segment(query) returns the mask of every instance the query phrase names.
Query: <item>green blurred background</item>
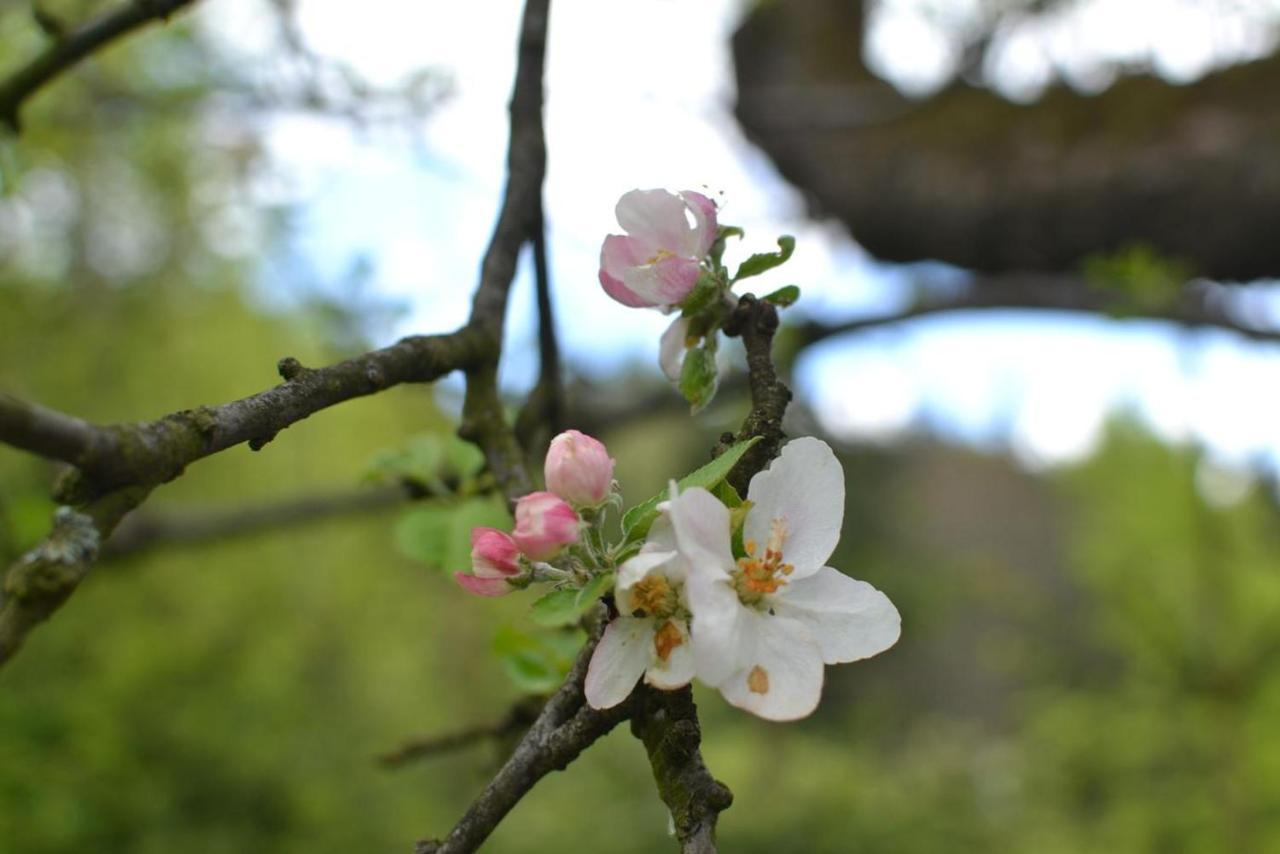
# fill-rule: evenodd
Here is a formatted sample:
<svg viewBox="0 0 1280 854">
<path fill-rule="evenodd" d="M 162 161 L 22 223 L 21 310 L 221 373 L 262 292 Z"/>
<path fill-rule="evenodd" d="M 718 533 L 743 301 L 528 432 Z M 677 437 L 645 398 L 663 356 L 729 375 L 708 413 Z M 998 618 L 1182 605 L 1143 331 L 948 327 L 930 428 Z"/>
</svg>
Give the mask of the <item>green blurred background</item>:
<svg viewBox="0 0 1280 854">
<path fill-rule="evenodd" d="M 1166 446 L 1120 415 L 1090 460 L 1033 475 L 1005 457 L 916 436 L 891 445 L 841 446 L 849 492 L 843 543 L 832 563 L 886 591 L 905 618 L 902 642 L 874 661 L 828 669 L 824 703 L 811 719 L 784 726 L 755 720 L 700 689 L 707 763 L 737 799 L 719 825 L 726 852 L 1280 851 L 1280 525 L 1270 489 L 1206 491 L 1205 477 L 1224 479 L 1194 448 Z M 103 561 L 65 607 L 0 674 L 0 852 L 403 852 L 415 838 L 444 833 L 494 771 L 504 745 L 488 743 L 392 770 L 374 760 L 412 734 L 441 733 L 499 719 L 522 692 L 491 652 L 497 632 L 533 632 L 523 613 L 529 593 L 494 602 L 470 599 L 451 581 L 467 526 L 496 512 L 486 502 L 428 499 L 206 542 L 162 546 Z M 252 393 L 275 382 L 274 362 L 287 354 L 316 365 L 360 350 L 384 306 L 319 297 L 267 308 L 248 282 L 291 223 L 288 209 L 259 211 L 254 252 L 227 253 L 207 230 L 259 162 L 253 140 L 209 141 L 206 106 L 227 75 L 181 27 L 140 38 L 31 106 L 21 144 L 3 142 L 5 194 L 65 215 L 0 258 L 0 387 L 99 422 L 133 420 Z M 450 393 L 407 387 L 343 405 L 292 427 L 257 454 L 240 447 L 202 462 L 154 494 L 139 517 L 204 516 L 317 496 L 357 494 L 402 450 L 451 435 Z M 537 787 L 502 825 L 487 848 L 505 852 L 670 850 L 666 818 L 639 744 L 622 729 Z M 629 501 L 641 500 L 704 459 L 719 428 L 743 409 L 732 389 L 698 427 L 676 408 L 645 414 L 603 431 Z M 49 528 L 51 466 L 0 447 L 0 559 L 7 563 Z M 0 59 L 25 56 L 40 43 L 19 3 L 0 14 Z M 151 243 L 132 247 L 117 234 L 138 210 L 146 210 Z M 623 398 L 653 391 L 656 371 L 607 381 Z M 578 385 L 571 406 L 588 423 L 596 397 Z"/>
</svg>

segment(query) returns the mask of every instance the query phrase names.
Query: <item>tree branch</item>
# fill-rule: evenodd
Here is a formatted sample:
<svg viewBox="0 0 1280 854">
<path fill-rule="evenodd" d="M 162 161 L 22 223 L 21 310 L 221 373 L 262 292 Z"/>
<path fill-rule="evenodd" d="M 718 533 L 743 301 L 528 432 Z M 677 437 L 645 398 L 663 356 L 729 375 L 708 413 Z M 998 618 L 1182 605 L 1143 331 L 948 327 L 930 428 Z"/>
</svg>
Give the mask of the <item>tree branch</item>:
<svg viewBox="0 0 1280 854">
<path fill-rule="evenodd" d="M 772 357 L 772 343 L 780 321 L 774 305 L 748 294 L 742 296 L 724 327 L 726 335 L 740 337 L 745 346 L 748 368 L 748 384 L 751 394 L 752 406 L 738 434 L 722 438 L 720 450 L 735 442 L 758 436 L 762 439 L 745 454 L 728 478 L 729 482 L 744 497 L 751 478 L 777 456 L 785 438 L 781 423 L 792 396 L 791 391 L 778 376 Z"/>
<path fill-rule="evenodd" d="M 24 101 L 63 72 L 118 38 L 155 21 L 164 20 L 196 0 L 132 0 L 127 4 L 87 22 L 56 39 L 39 55 L 0 84 L 0 119 L 16 133 L 20 131 L 20 111 Z"/>
<path fill-rule="evenodd" d="M 604 627 L 601 621 L 578 657 L 566 681 L 550 699 L 510 757 L 445 839 L 419 841 L 415 854 L 463 854 L 477 850 L 511 809 L 545 776 L 553 770 L 562 770 L 588 747 L 628 717 L 632 708 L 629 701 L 607 710 L 596 710 L 586 704 L 582 686 L 590 659 Z"/>
<path fill-rule="evenodd" d="M 80 509 L 96 526 L 100 544 L 127 513 L 139 504 L 155 486 L 179 476 L 190 463 L 244 442 L 259 450 L 281 430 L 329 406 L 407 382 L 430 382 L 453 370 L 474 364 L 481 356 L 481 338 L 466 327 L 450 335 L 408 337 L 386 348 L 324 368 L 306 369 L 295 359 L 283 359 L 278 367 L 285 382 L 263 392 L 230 403 L 175 413 L 153 422 L 99 427 L 7 396 L 0 397 L 0 441 L 70 463 L 78 467 L 56 490 L 59 500 Z M 0 666 L 18 650 L 27 633 L 57 609 L 81 582 L 97 553 L 97 547 L 77 550 L 75 561 L 65 561 L 66 526 L 56 526 L 50 539 L 10 566 L 0 598 Z M 33 572 L 40 577 L 33 585 Z"/>
<path fill-rule="evenodd" d="M 546 159 L 542 114 L 544 57 L 550 0 L 527 0 L 522 20 L 515 82 L 510 103 L 511 131 L 508 152 L 508 176 L 499 218 L 482 264 L 480 284 L 475 294 L 468 328 L 481 338 L 485 350 L 491 357 L 469 368 L 460 435 L 483 449 L 489 467 L 509 501 L 531 491 L 533 485 L 513 430 L 508 425 L 497 387 L 497 366 L 503 333 L 507 300 L 520 249 L 534 231 L 540 209 Z"/>
<path fill-rule="evenodd" d="M 802 347 L 836 335 L 849 334 L 901 323 L 915 319 L 949 312 L 983 310 L 1045 310 L 1083 313 L 1107 316 L 1117 319 L 1139 318 L 1170 322 L 1192 329 L 1214 328 L 1232 332 L 1253 341 L 1280 342 L 1280 329 L 1267 326 L 1265 318 L 1249 318 L 1247 310 L 1239 306 L 1240 289 L 1203 281 L 1193 281 L 1166 300 L 1144 300 L 1116 290 L 1099 287 L 1078 276 L 1024 274 L 976 278 L 962 293 L 924 297 L 900 311 L 878 316 L 857 318 L 838 324 L 811 322 L 796 327 Z"/>
<path fill-rule="evenodd" d="M 134 514 L 125 520 L 99 551 L 102 561 L 132 556 L 158 549 L 227 539 L 285 527 L 382 510 L 425 495 L 421 490 L 402 486 L 384 486 L 318 496 L 306 496 L 290 500 L 220 511 L 151 513 Z"/>
</svg>

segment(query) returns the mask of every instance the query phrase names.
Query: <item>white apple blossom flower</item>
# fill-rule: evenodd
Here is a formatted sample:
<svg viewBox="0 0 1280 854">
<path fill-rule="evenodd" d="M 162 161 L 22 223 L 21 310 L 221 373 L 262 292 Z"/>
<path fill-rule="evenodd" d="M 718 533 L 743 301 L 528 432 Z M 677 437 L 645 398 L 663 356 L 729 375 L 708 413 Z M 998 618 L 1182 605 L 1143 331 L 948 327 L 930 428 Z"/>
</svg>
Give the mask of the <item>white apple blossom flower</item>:
<svg viewBox="0 0 1280 854">
<path fill-rule="evenodd" d="M 615 601 L 619 616 L 608 625 L 590 660 L 584 686 L 585 696 L 592 707 L 600 709 L 613 707 L 627 698 L 643 674 L 647 684 L 669 691 L 687 685 L 694 677 L 694 660 L 689 637 L 688 608 L 684 590 L 688 567 L 676 548 L 670 523 L 664 516 L 658 516 L 640 553 L 623 563 L 619 569 L 615 591 Z"/>
<path fill-rule="evenodd" d="M 729 703 L 771 720 L 794 720 L 811 714 L 820 699 L 824 665 L 854 661 L 872 656 L 894 645 L 900 634 L 900 615 L 888 598 L 872 586 L 824 565 L 838 543 L 844 508 L 844 472 L 830 447 L 818 439 L 802 438 L 789 443 L 768 470 L 758 473 L 751 481 L 747 497 L 750 504 L 743 527 L 745 556 L 734 558 L 729 510 L 705 489 L 691 488 L 670 502 L 669 511 L 679 550 L 689 564 L 686 591 L 692 614 L 693 653 L 698 678 L 718 689 Z"/>
</svg>

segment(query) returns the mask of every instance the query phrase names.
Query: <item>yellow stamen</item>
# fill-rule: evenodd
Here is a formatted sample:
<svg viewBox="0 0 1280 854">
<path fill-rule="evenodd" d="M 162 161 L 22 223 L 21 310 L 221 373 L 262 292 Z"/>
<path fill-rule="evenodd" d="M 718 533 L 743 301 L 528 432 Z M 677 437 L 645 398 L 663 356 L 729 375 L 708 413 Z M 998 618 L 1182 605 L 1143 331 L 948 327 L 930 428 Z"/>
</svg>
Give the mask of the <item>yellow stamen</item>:
<svg viewBox="0 0 1280 854">
<path fill-rule="evenodd" d="M 663 622 L 655 633 L 654 644 L 657 656 L 664 662 L 668 660 L 673 650 L 684 643 L 684 637 L 681 631 L 671 620 Z"/>
<path fill-rule="evenodd" d="M 764 695 L 769 692 L 769 679 L 767 671 L 760 666 L 756 664 L 749 673 L 747 679 L 747 685 L 750 692 Z"/>
<path fill-rule="evenodd" d="M 756 557 L 758 546 L 754 540 L 749 539 L 744 542 L 745 557 L 738 559 L 734 581 L 739 597 L 744 603 L 753 604 L 759 603 L 765 595 L 775 593 L 786 581 L 785 577 L 794 572 L 794 566 L 783 562 L 783 548 L 787 535 L 785 519 L 776 518 L 771 521 L 770 535 L 762 556 Z"/>
<path fill-rule="evenodd" d="M 643 578 L 632 587 L 630 592 L 634 609 L 651 616 L 664 617 L 669 616 L 675 611 L 679 599 L 664 575 L 655 574 Z"/>
</svg>

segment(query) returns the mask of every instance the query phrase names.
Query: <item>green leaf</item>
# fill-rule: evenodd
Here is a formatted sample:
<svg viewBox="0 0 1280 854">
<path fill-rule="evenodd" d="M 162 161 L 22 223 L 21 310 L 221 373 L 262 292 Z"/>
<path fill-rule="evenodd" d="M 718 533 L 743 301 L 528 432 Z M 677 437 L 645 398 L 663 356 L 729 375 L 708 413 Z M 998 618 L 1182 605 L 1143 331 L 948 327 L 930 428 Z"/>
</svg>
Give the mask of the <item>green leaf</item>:
<svg viewBox="0 0 1280 854">
<path fill-rule="evenodd" d="M 546 627 L 568 626 L 577 624 L 585 613 L 612 584 L 615 576 L 611 573 L 606 573 L 592 578 L 583 588 L 570 588 L 551 591 L 534 602 L 531 608 L 530 617 L 536 624 Z"/>
<path fill-rule="evenodd" d="M 552 632 L 526 633 L 505 625 L 494 636 L 493 651 L 500 658 L 505 673 L 521 690 L 536 694 L 550 693 L 559 686 L 569 671 L 576 656 L 586 639 L 585 633 L 580 630 L 559 630 Z"/>
<path fill-rule="evenodd" d="M 456 502 L 424 504 L 405 513 L 395 525 L 394 540 L 401 554 L 435 568 L 450 570 L 466 570 L 470 564 L 470 532 L 475 527 L 509 528 L 512 522 L 503 500 L 497 496 L 483 496 Z"/>
<path fill-rule="evenodd" d="M 714 352 L 706 345 L 686 351 L 679 382 L 679 390 L 691 406 L 691 412 L 696 413 L 705 407 L 713 398 L 718 386 L 718 374 Z"/>
<path fill-rule="evenodd" d="M 729 482 L 723 480 L 710 490 L 721 502 L 731 509 L 737 508 L 741 506 L 743 501 L 737 491 Z"/>
<path fill-rule="evenodd" d="M 721 291 L 720 284 L 714 275 L 708 271 L 703 271 L 699 277 L 694 287 L 681 304 L 683 317 L 689 317 L 699 313 L 715 302 Z"/>
<path fill-rule="evenodd" d="M 717 236 L 709 251 L 710 258 L 716 267 L 720 266 L 722 257 L 726 246 L 727 238 L 734 237 L 742 238 L 744 235 L 744 230 L 735 226 L 720 226 L 717 232 Z"/>
<path fill-rule="evenodd" d="M 793 304 L 800 298 L 801 292 L 799 287 L 795 285 L 789 285 L 778 289 L 761 298 L 779 307 L 787 307 Z"/>
<path fill-rule="evenodd" d="M 695 487 L 712 490 L 726 478 L 740 459 L 761 437 L 756 436 L 735 444 L 715 459 L 679 480 L 678 485 L 680 491 Z M 624 514 L 622 523 L 626 541 L 630 542 L 644 538 L 657 515 L 657 505 L 669 498 L 665 491 L 632 508 Z"/>
<path fill-rule="evenodd" d="M 759 275 L 784 263 L 791 257 L 795 247 L 795 239 L 788 235 L 783 235 L 776 240 L 780 248 L 780 252 L 754 254 L 744 261 L 739 267 L 732 281 L 736 281 L 753 276 Z"/>
</svg>

